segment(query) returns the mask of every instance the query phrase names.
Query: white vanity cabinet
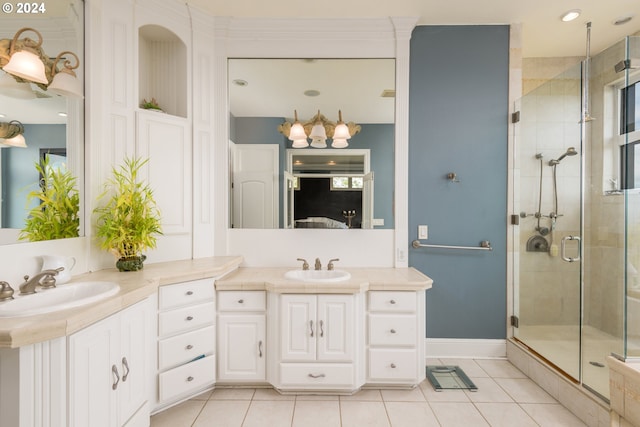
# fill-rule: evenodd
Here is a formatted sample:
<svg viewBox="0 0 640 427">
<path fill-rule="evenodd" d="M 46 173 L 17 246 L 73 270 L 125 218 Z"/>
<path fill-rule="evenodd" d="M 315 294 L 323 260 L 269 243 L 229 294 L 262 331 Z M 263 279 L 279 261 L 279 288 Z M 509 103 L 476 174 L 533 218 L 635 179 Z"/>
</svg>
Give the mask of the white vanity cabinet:
<svg viewBox="0 0 640 427">
<path fill-rule="evenodd" d="M 158 290 L 158 355 L 157 359 L 158 389 L 157 401 L 154 410 L 163 407 L 194 394 L 213 385 L 216 379 L 215 372 L 216 361 L 215 352 L 215 320 L 216 316 L 214 282 L 213 278 L 203 279 L 162 286 Z"/>
<path fill-rule="evenodd" d="M 423 343 L 425 334 L 424 315 L 425 298 L 424 291 L 419 292 L 409 291 L 369 291 L 368 295 L 367 312 L 367 384 L 415 385 L 425 378 L 425 368 Z"/>
<path fill-rule="evenodd" d="M 69 415 L 68 426 L 73 427 L 83 427 L 144 426 L 148 425 L 149 409 L 147 402 L 147 365 L 150 355 L 148 343 L 150 335 L 153 309 L 149 300 L 144 300 L 80 331 L 69 336 L 68 341 L 69 391 Z"/>
<path fill-rule="evenodd" d="M 362 313 L 360 302 L 363 294 L 322 294 L 318 295 L 300 294 L 284 294 L 274 297 L 278 304 L 278 329 L 279 349 L 277 370 L 278 374 L 275 379 L 276 387 L 282 390 L 320 389 L 329 390 L 352 390 L 360 386 L 357 372 L 360 337 L 362 333 L 362 322 L 357 314 Z"/>
<path fill-rule="evenodd" d="M 218 298 L 218 382 L 246 383 L 265 382 L 266 376 L 266 293 L 262 291 L 219 291 Z"/>
</svg>

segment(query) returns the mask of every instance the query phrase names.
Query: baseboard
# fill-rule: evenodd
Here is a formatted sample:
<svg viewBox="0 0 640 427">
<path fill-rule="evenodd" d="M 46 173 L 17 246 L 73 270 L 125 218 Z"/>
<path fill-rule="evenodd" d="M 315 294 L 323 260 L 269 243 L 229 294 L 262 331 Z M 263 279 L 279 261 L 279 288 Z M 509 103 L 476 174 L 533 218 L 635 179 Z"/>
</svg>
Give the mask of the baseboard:
<svg viewBox="0 0 640 427">
<path fill-rule="evenodd" d="M 437 338 L 425 338 L 425 354 L 427 358 L 443 358 L 447 357 L 454 358 L 506 358 L 506 340 L 502 339 L 459 339 Z"/>
</svg>

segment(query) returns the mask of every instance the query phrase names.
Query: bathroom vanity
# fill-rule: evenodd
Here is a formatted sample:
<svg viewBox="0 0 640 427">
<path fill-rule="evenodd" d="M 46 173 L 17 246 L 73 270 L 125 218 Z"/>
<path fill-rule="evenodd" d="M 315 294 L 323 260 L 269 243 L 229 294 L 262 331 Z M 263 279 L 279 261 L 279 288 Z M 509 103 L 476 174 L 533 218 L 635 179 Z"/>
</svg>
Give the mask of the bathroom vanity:
<svg viewBox="0 0 640 427">
<path fill-rule="evenodd" d="M 13 427 L 49 425 L 84 426 L 147 426 L 150 415 L 216 386 L 270 385 L 282 393 L 352 393 L 364 387 L 412 387 L 424 380 L 425 293 L 433 281 L 413 268 L 349 268 L 350 278 L 339 282 L 312 282 L 285 278 L 286 268 L 239 268 L 242 257 L 217 257 L 205 259 L 153 264 L 138 272 L 120 273 L 112 269 L 76 276 L 71 282 L 103 280 L 119 283 L 118 294 L 82 307 L 29 316 L 1 318 L 0 327 L 0 425 Z"/>
</svg>

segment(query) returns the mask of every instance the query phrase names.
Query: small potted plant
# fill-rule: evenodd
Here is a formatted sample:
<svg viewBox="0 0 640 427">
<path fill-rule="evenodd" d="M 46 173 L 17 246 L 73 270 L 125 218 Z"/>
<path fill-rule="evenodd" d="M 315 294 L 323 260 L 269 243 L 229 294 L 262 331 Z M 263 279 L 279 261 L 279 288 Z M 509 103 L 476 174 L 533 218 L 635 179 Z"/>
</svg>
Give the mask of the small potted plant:
<svg viewBox="0 0 640 427">
<path fill-rule="evenodd" d="M 97 215 L 96 232 L 101 241 L 101 248 L 109 251 L 117 257 L 116 267 L 121 271 L 136 271 L 143 268 L 143 263 L 146 257 L 142 252 L 146 249 L 152 249 L 156 247 L 157 236 L 162 234 L 160 214 L 153 196 L 151 187 L 139 179 L 140 170 L 149 161 L 136 158 L 125 158 L 124 162 L 120 167 L 112 169 L 112 176 L 105 184 L 105 190 L 98 199 L 108 198 L 106 204 L 93 210 Z"/>
<path fill-rule="evenodd" d="M 150 101 L 145 100 L 144 98 L 140 106 L 143 109 L 151 110 L 156 111 L 163 112 L 162 108 L 159 105 L 156 99 L 152 97 Z"/>
<path fill-rule="evenodd" d="M 35 163 L 35 167 L 40 176 L 39 189 L 30 192 L 27 196 L 27 203 L 30 204 L 34 199 L 38 201 L 37 205 L 31 209 L 19 236 L 20 240 L 38 241 L 78 237 L 79 233 L 79 193 L 76 187 L 76 178 L 64 167 L 54 167 L 49 164 L 49 158 L 47 154 L 41 161 Z"/>
</svg>

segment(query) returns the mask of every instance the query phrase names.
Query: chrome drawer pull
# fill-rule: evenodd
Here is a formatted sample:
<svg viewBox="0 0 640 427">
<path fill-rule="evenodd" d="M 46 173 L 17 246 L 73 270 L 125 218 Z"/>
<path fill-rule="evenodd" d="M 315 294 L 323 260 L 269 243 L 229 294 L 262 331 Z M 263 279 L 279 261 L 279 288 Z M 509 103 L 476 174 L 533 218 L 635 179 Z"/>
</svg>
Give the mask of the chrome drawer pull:
<svg viewBox="0 0 640 427">
<path fill-rule="evenodd" d="M 313 320 L 310 320 L 310 337 L 314 337 Z"/>
<path fill-rule="evenodd" d="M 393 363 L 389 366 L 393 369 L 397 368 L 395 367 L 397 366 Z"/>
<path fill-rule="evenodd" d="M 319 321 L 320 331 L 320 337 L 323 337 L 324 335 L 323 321 L 321 320 Z"/>
<path fill-rule="evenodd" d="M 309 373 L 311 374 L 308 374 L 309 377 L 314 378 L 324 378 L 325 376 L 325 374 L 320 374 L 316 375 Z"/>
<path fill-rule="evenodd" d="M 187 378 L 188 383 L 189 382 L 190 382 L 194 380 L 194 377 L 190 376 Z"/>
<path fill-rule="evenodd" d="M 126 368 L 126 372 L 124 374 L 122 378 L 122 381 L 125 382 L 130 372 L 130 369 L 126 357 L 123 357 L 122 360 L 123 367 Z"/>
<path fill-rule="evenodd" d="M 116 390 L 118 386 L 120 379 L 120 378 L 116 365 L 114 365 L 116 364 L 112 365 L 112 373 L 113 373 L 115 377 L 115 381 L 112 385 L 112 390 Z"/>
<path fill-rule="evenodd" d="M 186 321 L 190 321 L 194 319 L 193 318 L 192 316 L 188 316 L 187 318 L 186 316 Z"/>
<path fill-rule="evenodd" d="M 187 290 L 186 295 L 189 296 L 193 295 L 193 291 L 188 291 Z"/>
<path fill-rule="evenodd" d="M 396 332 L 396 330 L 395 329 L 391 329 L 390 332 L 391 334 L 395 334 Z"/>
<path fill-rule="evenodd" d="M 391 301 L 390 299 L 390 304 L 394 305 L 395 303 L 396 305 L 396 301 L 392 299 Z"/>
<path fill-rule="evenodd" d="M 240 304 L 243 304 L 245 302 L 243 301 L 245 300 L 242 299 L 238 300 L 239 305 Z"/>
<path fill-rule="evenodd" d="M 186 346 L 186 350 L 190 350 L 193 349 L 193 345 L 190 344 Z"/>
<path fill-rule="evenodd" d="M 258 344 L 259 356 L 261 358 L 263 357 L 262 346 L 262 341 L 260 340 Z"/>
</svg>

